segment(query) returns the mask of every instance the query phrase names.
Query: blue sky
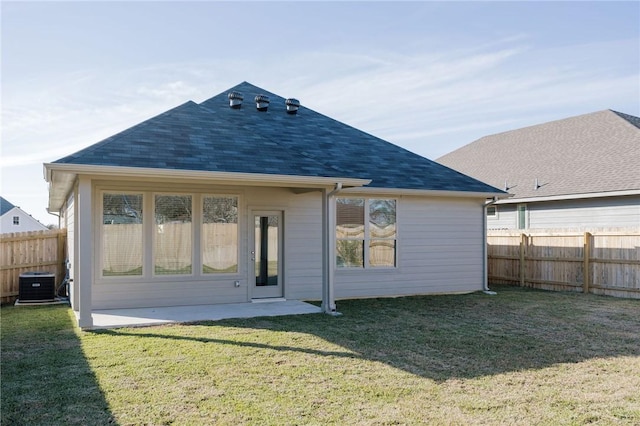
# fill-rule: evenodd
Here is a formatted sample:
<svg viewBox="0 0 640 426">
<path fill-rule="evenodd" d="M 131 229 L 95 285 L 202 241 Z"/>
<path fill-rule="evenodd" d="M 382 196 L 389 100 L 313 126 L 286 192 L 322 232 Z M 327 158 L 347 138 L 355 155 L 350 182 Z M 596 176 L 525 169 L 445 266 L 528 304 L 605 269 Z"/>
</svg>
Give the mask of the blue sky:
<svg viewBox="0 0 640 426">
<path fill-rule="evenodd" d="M 106 2 L 1 2 L 2 176 L 0 194 L 44 223 L 56 223 L 58 219 L 46 213 L 47 189 L 42 176 L 42 163 L 54 161 L 188 100 L 200 102 L 245 80 L 285 97 L 297 97 L 303 105 L 434 160 L 480 137 L 530 125 L 606 109 L 640 116 L 640 2 Z"/>
</svg>

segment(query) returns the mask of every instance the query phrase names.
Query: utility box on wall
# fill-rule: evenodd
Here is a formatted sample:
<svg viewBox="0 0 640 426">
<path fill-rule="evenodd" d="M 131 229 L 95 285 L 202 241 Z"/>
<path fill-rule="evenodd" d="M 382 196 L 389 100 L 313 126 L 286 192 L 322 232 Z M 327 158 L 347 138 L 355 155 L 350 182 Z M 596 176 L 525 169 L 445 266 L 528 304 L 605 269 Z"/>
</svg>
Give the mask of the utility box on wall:
<svg viewBox="0 0 640 426">
<path fill-rule="evenodd" d="M 19 275 L 19 302 L 46 302 L 55 300 L 55 274 L 47 272 L 28 272 Z"/>
</svg>

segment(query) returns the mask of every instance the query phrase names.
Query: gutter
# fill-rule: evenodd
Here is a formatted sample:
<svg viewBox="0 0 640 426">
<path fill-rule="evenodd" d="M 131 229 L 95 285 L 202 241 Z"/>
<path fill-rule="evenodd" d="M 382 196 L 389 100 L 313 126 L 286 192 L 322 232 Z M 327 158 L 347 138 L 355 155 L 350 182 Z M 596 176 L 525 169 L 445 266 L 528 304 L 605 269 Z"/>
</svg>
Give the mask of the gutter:
<svg viewBox="0 0 640 426">
<path fill-rule="evenodd" d="M 489 289 L 488 282 L 488 264 L 487 241 L 487 208 L 492 205 L 499 201 L 498 197 L 493 197 L 490 201 L 484 203 L 482 211 L 483 217 L 483 237 L 482 239 L 483 243 L 482 247 L 483 265 L 483 293 L 490 295 L 496 295 L 497 293 Z"/>
</svg>

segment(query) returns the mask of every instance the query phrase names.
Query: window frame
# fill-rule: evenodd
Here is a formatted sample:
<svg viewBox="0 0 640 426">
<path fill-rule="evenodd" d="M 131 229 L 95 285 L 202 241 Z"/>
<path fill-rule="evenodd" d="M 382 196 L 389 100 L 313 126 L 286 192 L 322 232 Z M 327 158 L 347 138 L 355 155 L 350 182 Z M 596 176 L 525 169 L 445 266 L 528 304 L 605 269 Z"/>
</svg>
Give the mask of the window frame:
<svg viewBox="0 0 640 426">
<path fill-rule="evenodd" d="M 200 195 L 191 191 L 178 191 L 174 192 L 152 192 L 151 196 L 152 210 L 151 214 L 152 218 L 151 224 L 152 228 L 150 257 L 151 265 L 151 277 L 155 279 L 159 278 L 170 277 L 174 279 L 177 277 L 194 277 L 203 275 L 196 273 L 200 268 L 196 263 L 196 258 L 195 254 L 199 247 L 196 244 L 196 228 L 199 227 L 201 221 L 199 210 L 202 200 Z M 156 213 L 156 196 L 187 196 L 191 197 L 191 239 L 190 243 L 191 255 L 191 272 L 187 274 L 160 274 L 156 273 L 157 230 Z"/>
<path fill-rule="evenodd" d="M 237 194 L 213 193 L 203 193 L 199 195 L 199 218 L 198 222 L 200 238 L 199 236 L 200 244 L 200 262 L 198 266 L 198 276 L 205 277 L 213 277 L 236 276 L 241 273 L 241 246 L 242 242 L 241 229 L 241 197 Z M 235 198 L 236 200 L 237 215 L 236 230 L 236 272 L 204 272 L 204 268 L 205 264 L 204 259 L 205 236 L 202 230 L 205 223 L 204 220 L 204 199 L 208 197 L 213 198 Z"/>
<path fill-rule="evenodd" d="M 13 215 L 12 220 L 14 226 L 19 226 L 20 224 L 20 216 L 14 216 Z"/>
<path fill-rule="evenodd" d="M 498 211 L 498 206 L 494 204 L 494 205 L 487 206 L 487 211 L 486 215 L 488 219 L 494 219 L 492 220 L 498 219 L 498 215 L 499 209 Z M 491 209 L 493 209 L 494 213 L 492 214 L 489 213 L 490 208 Z"/>
<path fill-rule="evenodd" d="M 528 207 L 526 203 L 517 204 L 516 211 L 516 229 L 528 229 L 529 226 Z"/>
<path fill-rule="evenodd" d="M 334 217 L 335 225 L 332 231 L 335 242 L 336 243 L 332 254 L 333 258 L 333 266 L 338 271 L 353 271 L 368 270 L 385 271 L 383 270 L 393 271 L 398 269 L 398 252 L 399 242 L 398 212 L 399 200 L 397 197 L 373 196 L 360 196 L 354 195 L 352 196 L 340 196 L 335 198 L 335 203 L 336 207 Z M 362 240 L 355 238 L 337 238 L 336 232 L 337 224 L 337 199 L 357 199 L 364 200 L 364 236 Z M 387 238 L 371 237 L 370 224 L 370 204 L 372 200 L 390 200 L 394 201 L 396 218 L 395 227 L 395 239 Z M 337 260 L 337 242 L 341 240 L 352 241 L 363 241 L 363 267 L 346 267 L 338 265 Z M 370 251 L 370 244 L 372 240 L 385 240 L 394 241 L 394 262 L 393 266 L 372 266 L 369 261 Z"/>
<path fill-rule="evenodd" d="M 243 240 L 243 233 L 246 232 L 244 192 L 240 190 L 226 191 L 225 189 L 209 188 L 188 187 L 184 188 L 176 187 L 161 189 L 156 185 L 136 185 L 132 182 L 123 183 L 117 182 L 99 182 L 94 185 L 92 207 L 97 216 L 92 225 L 96 241 L 95 250 L 93 254 L 93 274 L 96 284 L 117 284 L 138 283 L 151 284 L 181 281 L 196 283 L 242 278 L 245 272 L 246 266 L 242 256 L 246 244 Z M 142 195 L 143 216 L 142 245 L 143 249 L 142 270 L 142 275 L 123 275 L 105 276 L 102 272 L 104 268 L 104 235 L 102 227 L 104 194 L 115 194 Z M 190 195 L 192 199 L 192 275 L 183 274 L 175 275 L 155 274 L 154 262 L 155 256 L 155 195 Z M 238 206 L 237 249 L 238 267 L 236 272 L 212 273 L 203 274 L 202 234 L 204 197 L 236 197 Z"/>
<path fill-rule="evenodd" d="M 139 191 L 112 189 L 103 189 L 99 191 L 99 206 L 100 220 L 97 224 L 99 228 L 98 234 L 99 234 L 98 242 L 99 246 L 98 255 L 98 267 L 96 273 L 100 280 L 142 280 L 147 274 L 146 262 L 147 252 L 146 242 L 147 240 L 147 220 L 148 216 L 147 207 L 147 200 L 146 191 Z M 120 195 L 142 195 L 142 235 L 141 242 L 142 248 L 141 271 L 141 275 L 104 275 L 105 260 L 104 251 L 104 240 L 105 236 L 104 231 L 104 198 L 105 194 Z"/>
</svg>

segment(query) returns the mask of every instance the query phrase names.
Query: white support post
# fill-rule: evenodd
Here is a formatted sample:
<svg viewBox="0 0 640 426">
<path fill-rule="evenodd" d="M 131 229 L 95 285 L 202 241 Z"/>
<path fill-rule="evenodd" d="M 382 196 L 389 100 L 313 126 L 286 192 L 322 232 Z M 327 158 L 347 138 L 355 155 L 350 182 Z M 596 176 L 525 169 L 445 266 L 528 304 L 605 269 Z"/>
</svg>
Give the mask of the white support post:
<svg viewBox="0 0 640 426">
<path fill-rule="evenodd" d="M 329 196 L 327 200 L 328 220 L 328 230 L 327 234 L 328 246 L 328 260 L 327 264 L 329 276 L 327 296 L 329 311 L 328 313 L 335 315 L 337 311 L 335 300 L 335 293 L 334 289 L 335 277 L 335 233 L 336 213 L 335 215 L 336 207 L 336 198 L 333 196 Z"/>
<path fill-rule="evenodd" d="M 322 203 L 322 278 L 322 301 L 321 308 L 323 313 L 330 313 L 329 287 L 330 283 L 329 264 L 329 260 L 330 256 L 329 251 L 329 219 L 328 212 L 329 214 L 327 191 L 326 189 L 322 189 L 321 193 Z"/>
<path fill-rule="evenodd" d="M 92 204 L 92 194 L 91 179 L 84 177 L 80 177 L 78 182 L 77 199 L 77 215 L 75 219 L 77 225 L 76 228 L 78 235 L 75 260 L 78 268 L 78 273 L 74 281 L 77 280 L 76 287 L 79 291 L 78 322 L 79 327 L 84 330 L 93 328 L 92 310 L 93 256 L 94 250 L 92 234 L 92 217 L 93 213 Z"/>
<path fill-rule="evenodd" d="M 343 187 L 339 183 L 334 190 L 328 193 L 326 189 L 322 189 L 322 273 L 323 282 L 322 295 L 322 312 L 333 315 L 338 315 L 336 309 L 334 287 L 334 273 L 335 271 L 334 260 L 335 237 L 332 233 L 335 228 L 335 197 L 332 197 Z"/>
</svg>

